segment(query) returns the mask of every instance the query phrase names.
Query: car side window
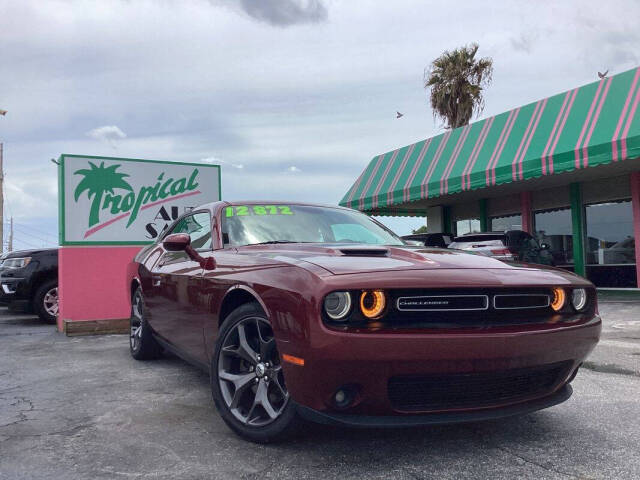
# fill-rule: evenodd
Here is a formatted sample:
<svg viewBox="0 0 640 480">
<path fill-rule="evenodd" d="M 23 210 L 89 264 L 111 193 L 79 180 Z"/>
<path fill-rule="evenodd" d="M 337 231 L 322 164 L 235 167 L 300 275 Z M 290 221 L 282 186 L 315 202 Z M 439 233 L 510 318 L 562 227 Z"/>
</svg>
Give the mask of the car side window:
<svg viewBox="0 0 640 480">
<path fill-rule="evenodd" d="M 197 250 L 206 250 L 211 248 L 211 220 L 209 212 L 199 212 L 185 217 L 178 221 L 170 233 L 186 233 L 190 235 L 192 247 Z"/>
</svg>

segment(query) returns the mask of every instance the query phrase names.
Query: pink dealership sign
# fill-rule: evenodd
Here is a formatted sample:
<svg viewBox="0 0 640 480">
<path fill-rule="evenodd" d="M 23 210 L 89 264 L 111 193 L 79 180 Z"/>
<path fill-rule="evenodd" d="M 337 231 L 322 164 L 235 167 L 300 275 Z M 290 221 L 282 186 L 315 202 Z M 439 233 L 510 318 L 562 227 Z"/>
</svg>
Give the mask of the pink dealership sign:
<svg viewBox="0 0 640 480">
<path fill-rule="evenodd" d="M 127 282 L 127 271 L 135 254 L 142 246 L 153 243 L 179 215 L 201 204 L 219 200 L 221 196 L 220 167 L 216 165 L 73 155 L 61 155 L 59 163 L 59 279 L 60 311 L 58 321 L 58 329 L 68 331 L 68 322 L 93 321 L 97 330 L 111 322 L 120 326 L 129 315 L 130 297 Z M 105 330 L 114 330 L 113 325 Z"/>
</svg>

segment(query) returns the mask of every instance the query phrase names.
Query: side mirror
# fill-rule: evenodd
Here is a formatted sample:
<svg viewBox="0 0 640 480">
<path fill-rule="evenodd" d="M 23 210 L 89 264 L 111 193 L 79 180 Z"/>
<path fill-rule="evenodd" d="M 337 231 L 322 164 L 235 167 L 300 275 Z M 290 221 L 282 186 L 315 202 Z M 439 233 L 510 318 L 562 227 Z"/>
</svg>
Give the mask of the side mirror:
<svg viewBox="0 0 640 480">
<path fill-rule="evenodd" d="M 169 234 L 162 242 L 164 248 L 168 251 L 183 251 L 187 249 L 190 245 L 190 235 L 183 233 Z"/>
<path fill-rule="evenodd" d="M 542 250 L 549 250 L 550 246 L 549 245 L 545 243 L 541 243 L 540 248 Z"/>
<path fill-rule="evenodd" d="M 199 263 L 204 270 L 214 270 L 216 267 L 216 263 L 214 257 L 202 257 L 196 250 L 191 247 L 190 235 L 183 233 L 182 233 L 168 235 L 162 242 L 164 248 L 168 251 L 183 251 L 193 260 Z"/>
</svg>

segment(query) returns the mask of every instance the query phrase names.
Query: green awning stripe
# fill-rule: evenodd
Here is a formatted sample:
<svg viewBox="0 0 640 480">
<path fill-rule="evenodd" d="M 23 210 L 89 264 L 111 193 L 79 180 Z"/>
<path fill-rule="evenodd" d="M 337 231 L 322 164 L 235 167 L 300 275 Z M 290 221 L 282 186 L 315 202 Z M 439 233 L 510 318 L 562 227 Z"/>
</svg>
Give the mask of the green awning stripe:
<svg viewBox="0 0 640 480">
<path fill-rule="evenodd" d="M 367 170 L 365 169 L 360 175 L 357 180 L 352 186 L 345 196 L 346 197 L 342 200 L 347 203 L 349 207 L 352 207 L 352 201 L 354 197 L 356 192 L 360 185 L 364 177 Z"/>
<path fill-rule="evenodd" d="M 360 196 L 360 193 L 366 181 L 370 179 L 370 172 L 381 158 L 384 157 L 384 153 L 375 157 L 371 162 L 367 168 L 363 172 L 354 186 L 350 195 L 348 207 L 353 208 L 358 208 Z"/>
<path fill-rule="evenodd" d="M 395 161 L 401 149 L 397 149 L 399 150 L 394 151 L 391 157 L 387 162 L 387 164 L 382 175 L 381 181 L 378 182 L 376 187 L 373 193 L 372 200 L 372 208 L 375 209 L 378 203 L 378 195 L 391 168 L 395 163 Z"/>
<path fill-rule="evenodd" d="M 624 123 L 625 127 L 622 131 L 622 139 L 620 147 L 622 151 L 622 157 L 625 158 L 626 148 L 626 138 L 638 104 L 638 100 L 640 97 L 638 82 L 640 75 L 640 68 L 638 68 L 635 75 L 632 83 L 627 95 L 623 110 L 620 116 L 612 139 L 613 161 L 618 161 L 618 149 L 622 124 Z M 635 102 L 633 103 L 632 112 L 627 115 L 627 114 L 631 100 L 635 93 Z"/>
<path fill-rule="evenodd" d="M 369 211 L 396 206 L 421 199 L 438 197 L 455 193 L 621 161 L 640 156 L 640 116 L 637 111 L 640 100 L 640 67 L 500 114 L 495 116 L 392 151 L 374 158 L 340 203 Z"/>
<path fill-rule="evenodd" d="M 461 180 L 461 190 L 470 190 L 470 174 L 480 153 L 495 119 L 495 117 L 491 117 L 482 123 L 482 128 L 474 147 L 465 166 Z"/>
<path fill-rule="evenodd" d="M 360 195 L 358 199 L 358 210 L 364 210 L 364 204 L 365 200 L 370 198 L 369 190 L 376 175 L 384 159 L 388 154 L 393 152 L 389 152 L 379 156 L 374 166 L 369 174 L 367 181 L 364 186 Z"/>
<path fill-rule="evenodd" d="M 544 100 L 537 102 L 533 113 L 529 121 L 527 128 L 516 153 L 512 161 L 512 178 L 514 181 L 519 180 L 523 180 L 523 167 L 522 163 L 529 147 L 545 108 L 548 101 L 548 99 L 544 99 Z"/>
<path fill-rule="evenodd" d="M 501 137 L 493 152 L 493 156 L 490 162 L 489 169 L 489 176 L 488 185 L 496 185 L 496 168 L 501 158 L 508 139 L 510 136 L 514 126 L 516 124 L 521 108 L 517 108 L 511 112 L 501 134 Z"/>
<path fill-rule="evenodd" d="M 440 179 L 440 194 L 446 194 L 448 190 L 448 181 L 450 173 L 467 139 L 471 126 L 467 125 L 468 126 L 463 127 L 462 131 L 449 160 Z"/>
<path fill-rule="evenodd" d="M 552 158 L 553 160 L 552 149 L 552 142 L 554 142 L 560 134 L 563 128 L 570 109 L 575 99 L 577 89 L 567 91 L 564 97 L 562 105 L 557 115 L 541 157 L 542 163 L 542 174 L 547 175 L 547 165 L 548 163 L 549 172 L 553 174 Z"/>
<path fill-rule="evenodd" d="M 601 111 L 611 84 L 612 78 L 608 78 L 598 84 L 598 88 L 592 102 L 586 119 L 584 123 L 579 137 L 575 147 L 575 164 L 576 168 L 580 168 L 580 164 L 582 159 L 582 167 L 588 167 L 588 144 Z"/>
<path fill-rule="evenodd" d="M 420 188 L 420 198 L 428 198 L 429 189 L 429 183 L 447 146 L 448 142 L 450 138 L 453 134 L 459 134 L 459 129 L 445 133 L 442 137 L 439 145 L 433 158 L 430 162 L 429 167 L 426 172 L 423 181 L 418 185 Z"/>
<path fill-rule="evenodd" d="M 408 146 L 405 154 L 402 159 L 400 166 L 396 169 L 396 173 L 387 192 L 387 205 L 393 204 L 393 193 L 401 177 L 414 150 L 416 145 L 413 144 Z"/>
<path fill-rule="evenodd" d="M 373 198 L 373 204 L 377 207 L 380 203 L 382 197 L 386 197 L 388 192 L 394 188 L 391 186 L 394 175 L 389 172 L 401 172 L 403 161 L 407 153 L 410 149 L 410 146 L 405 146 L 398 150 L 395 158 L 392 158 L 385 168 L 377 189 Z M 389 203 L 386 198 L 382 202 Z"/>
<path fill-rule="evenodd" d="M 419 151 L 418 157 L 414 163 L 414 164 L 405 183 L 402 193 L 403 202 L 409 201 L 410 197 L 410 187 L 414 180 L 416 176 L 418 171 L 424 163 L 424 159 L 430 147 L 433 142 L 433 137 L 423 142 L 421 149 Z"/>
</svg>

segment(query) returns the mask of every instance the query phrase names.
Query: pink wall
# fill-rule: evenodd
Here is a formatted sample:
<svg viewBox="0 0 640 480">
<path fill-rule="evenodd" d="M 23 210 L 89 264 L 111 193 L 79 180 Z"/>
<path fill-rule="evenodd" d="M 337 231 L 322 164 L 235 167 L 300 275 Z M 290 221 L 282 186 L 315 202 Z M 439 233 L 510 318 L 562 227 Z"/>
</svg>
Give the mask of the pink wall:
<svg viewBox="0 0 640 480">
<path fill-rule="evenodd" d="M 637 287 L 640 288 L 640 172 L 633 172 L 631 175 L 631 190 L 632 198 L 633 220 L 634 227 L 635 247 L 636 267 L 637 283 Z"/>
<path fill-rule="evenodd" d="M 58 319 L 58 328 L 61 332 L 65 320 L 76 321 L 121 319 L 130 317 L 130 279 L 127 271 L 134 257 L 141 247 L 137 246 L 107 247 L 109 246 L 81 247 L 68 246 L 59 248 L 59 285 L 60 307 Z"/>
<path fill-rule="evenodd" d="M 521 193 L 521 200 L 522 230 L 529 233 L 533 233 L 533 227 L 531 205 L 531 193 L 527 191 Z"/>
</svg>

